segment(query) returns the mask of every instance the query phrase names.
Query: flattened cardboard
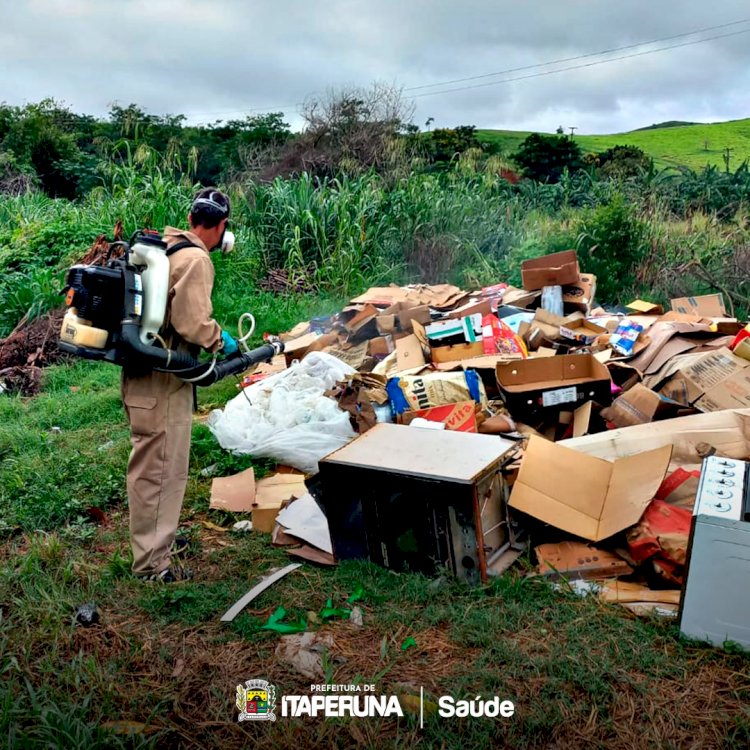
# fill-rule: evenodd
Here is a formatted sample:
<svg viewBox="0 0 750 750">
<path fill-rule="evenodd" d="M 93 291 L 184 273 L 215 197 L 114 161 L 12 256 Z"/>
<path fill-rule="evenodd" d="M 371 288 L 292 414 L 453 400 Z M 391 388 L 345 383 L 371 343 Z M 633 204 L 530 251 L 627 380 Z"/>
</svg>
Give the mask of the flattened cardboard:
<svg viewBox="0 0 750 750">
<path fill-rule="evenodd" d="M 231 476 L 219 477 L 212 479 L 209 508 L 234 512 L 250 512 L 256 495 L 256 490 L 254 470 L 250 468 Z"/>
<path fill-rule="evenodd" d="M 699 323 L 683 323 L 666 321 L 662 318 L 649 328 L 648 338 L 650 342 L 646 348 L 629 361 L 631 365 L 645 374 L 649 374 L 659 369 L 668 359 L 689 350 L 701 342 L 697 339 L 691 344 L 692 339 L 686 339 L 685 335 L 712 335 L 709 326 Z M 679 343 L 671 344 L 671 339 L 680 336 Z"/>
<path fill-rule="evenodd" d="M 359 369 L 364 363 L 368 357 L 368 341 L 365 340 L 358 344 L 346 348 L 339 346 L 327 346 L 324 351 L 340 360 L 355 369 Z"/>
<path fill-rule="evenodd" d="M 663 306 L 659 304 L 638 299 L 626 305 L 626 308 L 642 315 L 660 315 L 664 313 Z"/>
<path fill-rule="evenodd" d="M 462 402 L 424 409 L 405 412 L 398 417 L 399 424 L 409 425 L 416 417 L 445 424 L 445 429 L 462 432 L 478 432 L 476 413 L 476 404 L 471 400 Z"/>
<path fill-rule="evenodd" d="M 422 345 L 416 335 L 412 334 L 395 342 L 398 366 L 399 371 L 403 370 L 407 370 L 415 367 L 424 366 L 426 363 Z"/>
<path fill-rule="evenodd" d="M 528 308 L 541 296 L 541 291 L 530 291 L 511 287 L 503 294 L 502 301 L 503 305 L 514 306 L 521 308 Z"/>
<path fill-rule="evenodd" d="M 308 350 L 318 339 L 318 334 L 314 333 L 310 333 L 286 342 L 284 354 L 288 362 L 295 359 L 301 359 Z"/>
<path fill-rule="evenodd" d="M 377 306 L 386 307 L 399 302 L 404 302 L 413 306 L 428 305 L 437 309 L 444 309 L 453 307 L 466 297 L 467 293 L 452 285 L 446 284 L 439 284 L 435 285 L 414 285 L 407 287 L 400 287 L 393 285 L 386 287 L 374 287 L 369 289 L 363 294 L 352 300 L 352 304 L 362 304 L 369 303 Z"/>
<path fill-rule="evenodd" d="M 303 321 L 294 326 L 291 330 L 280 335 L 281 340 L 285 342 L 290 342 L 305 335 L 310 332 L 310 323 L 307 321 Z"/>
<path fill-rule="evenodd" d="M 522 360 L 515 362 L 497 364 L 496 379 L 507 406 L 513 416 L 520 419 L 541 409 L 563 407 L 567 404 L 575 406 L 591 400 L 603 405 L 611 403 L 611 379 L 608 369 L 590 354 L 580 355 L 565 355 Z"/>
<path fill-rule="evenodd" d="M 294 497 L 301 497 L 308 492 L 304 482 L 304 474 L 288 474 L 284 473 L 265 477 L 256 483 L 256 494 L 252 509 L 253 529 L 267 533 L 272 533 L 277 516 L 283 503 Z"/>
<path fill-rule="evenodd" d="M 445 317 L 445 319 L 455 319 L 476 314 L 479 314 L 483 317 L 492 312 L 492 299 L 484 299 L 477 301 L 471 301 L 452 310 Z M 421 323 L 429 322 L 429 317 L 427 321 L 420 320 Z"/>
<path fill-rule="evenodd" d="M 592 402 L 588 401 L 576 409 L 573 414 L 573 437 L 580 437 L 587 434 L 589 430 L 592 412 Z"/>
<path fill-rule="evenodd" d="M 745 460 L 750 453 L 750 409 L 743 409 L 693 415 L 636 426 L 608 431 L 557 443 L 591 455 L 611 460 L 667 445 L 673 446 L 673 460 L 680 465 L 690 465 L 699 468 L 707 449 L 714 450 L 721 456 Z"/>
<path fill-rule="evenodd" d="M 727 312 L 722 293 L 717 293 L 703 296 L 678 298 L 670 300 L 671 309 L 676 312 L 680 313 L 696 315 L 706 318 L 727 318 Z"/>
<path fill-rule="evenodd" d="M 575 249 L 561 252 L 543 256 L 530 260 L 524 261 L 521 268 L 522 282 L 523 288 L 527 290 L 539 290 L 546 286 L 559 285 L 563 286 L 577 284 L 580 274 L 577 256 Z"/>
<path fill-rule="evenodd" d="M 672 450 L 671 446 L 665 446 L 609 462 L 533 436 L 529 441 L 509 502 L 511 506 L 555 527 L 591 541 L 600 541 L 637 523 L 661 484 L 668 468 Z"/>
<path fill-rule="evenodd" d="M 629 564 L 618 555 L 580 542 L 572 541 L 566 541 L 554 544 L 542 544 L 534 549 L 538 562 L 537 570 L 539 574 L 553 579 L 563 576 L 569 579 L 591 579 L 601 577 L 612 577 L 631 574 L 633 571 Z"/>
<path fill-rule="evenodd" d="M 729 349 L 724 348 L 708 353 L 682 373 L 685 379 L 698 390 L 702 390 L 704 394 L 693 404 L 703 411 L 718 411 L 724 409 L 742 408 L 750 406 L 750 362 L 735 356 Z"/>
</svg>

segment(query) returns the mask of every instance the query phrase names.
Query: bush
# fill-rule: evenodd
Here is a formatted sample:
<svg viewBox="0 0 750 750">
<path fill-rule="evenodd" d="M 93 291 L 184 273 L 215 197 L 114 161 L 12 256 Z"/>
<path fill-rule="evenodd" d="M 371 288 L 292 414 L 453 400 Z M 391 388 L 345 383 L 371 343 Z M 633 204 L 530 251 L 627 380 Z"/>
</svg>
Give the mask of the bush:
<svg viewBox="0 0 750 750">
<path fill-rule="evenodd" d="M 625 299 L 636 284 L 636 274 L 638 267 L 645 259 L 648 252 L 647 227 L 637 216 L 635 211 L 619 194 L 607 205 L 590 210 L 577 222 L 578 236 L 576 242 L 582 271 L 597 275 L 597 296 L 600 300 L 611 303 L 629 301 Z"/>
</svg>

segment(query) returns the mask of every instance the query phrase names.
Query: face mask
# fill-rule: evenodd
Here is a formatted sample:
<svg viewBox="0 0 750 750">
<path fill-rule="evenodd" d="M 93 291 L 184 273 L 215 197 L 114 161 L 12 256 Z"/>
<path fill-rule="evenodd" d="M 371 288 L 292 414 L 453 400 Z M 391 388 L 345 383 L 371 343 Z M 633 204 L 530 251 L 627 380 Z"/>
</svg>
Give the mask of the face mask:
<svg viewBox="0 0 750 750">
<path fill-rule="evenodd" d="M 233 232 L 225 230 L 223 233 L 219 247 L 222 253 L 226 254 L 232 251 L 234 247 L 235 243 L 235 236 Z"/>
<path fill-rule="evenodd" d="M 229 253 L 233 250 L 235 243 L 235 234 L 225 228 L 219 240 L 219 243 L 211 251 L 219 250 L 225 254 Z"/>
</svg>

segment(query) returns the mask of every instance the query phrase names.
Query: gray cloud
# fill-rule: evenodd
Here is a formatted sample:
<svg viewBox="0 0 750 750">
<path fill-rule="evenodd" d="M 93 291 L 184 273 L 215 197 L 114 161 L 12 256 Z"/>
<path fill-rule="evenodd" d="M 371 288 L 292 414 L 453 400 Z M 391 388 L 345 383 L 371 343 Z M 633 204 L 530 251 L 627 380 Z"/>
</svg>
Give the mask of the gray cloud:
<svg viewBox="0 0 750 750">
<path fill-rule="evenodd" d="M 0 99 L 16 104 L 52 96 L 79 111 L 104 114 L 112 102 L 137 103 L 155 113 L 187 113 L 195 122 L 232 118 L 254 108 L 284 109 L 288 120 L 300 124 L 293 105 L 332 86 L 366 85 L 377 79 L 411 87 L 504 70 L 665 37 L 750 17 L 746 2 L 724 0 L 718 9 L 697 0 L 631 0 L 625 4 L 602 0 L 536 0 L 532 2 L 477 0 L 332 0 L 322 3 L 294 0 L 268 2 L 232 0 L 29 0 L 24 3 L 5 3 L 0 15 Z M 415 122 L 421 124 L 431 115 L 439 127 L 466 124 L 488 127 L 550 130 L 559 125 L 577 125 L 581 133 L 625 130 L 665 119 L 718 120 L 750 116 L 746 93 L 750 86 L 750 33 L 653 54 L 551 75 L 416 98 Z M 703 33 L 703 37 L 750 29 L 749 24 Z M 698 36 L 664 42 L 660 46 L 695 40 Z M 516 77 L 536 72 L 530 70 L 499 77 Z M 462 84 L 466 86 L 494 80 L 483 79 Z"/>
</svg>

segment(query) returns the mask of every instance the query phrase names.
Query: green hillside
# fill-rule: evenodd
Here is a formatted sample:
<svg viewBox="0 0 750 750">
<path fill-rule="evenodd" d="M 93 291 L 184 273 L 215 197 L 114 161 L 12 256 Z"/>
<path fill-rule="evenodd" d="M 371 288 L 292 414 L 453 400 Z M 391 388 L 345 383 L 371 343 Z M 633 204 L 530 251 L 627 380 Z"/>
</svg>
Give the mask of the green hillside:
<svg viewBox="0 0 750 750">
<path fill-rule="evenodd" d="M 708 164 L 725 168 L 724 151 L 727 147 L 731 149 L 730 169 L 736 169 L 744 159 L 750 161 L 750 118 L 720 123 L 664 127 L 638 130 L 624 133 L 607 135 L 575 135 L 574 139 L 578 142 L 584 152 L 600 152 L 617 145 L 633 145 L 639 147 L 653 158 L 658 167 L 686 165 L 697 170 Z M 512 153 L 530 133 L 521 131 L 491 130 L 477 130 L 480 141 L 497 145 L 506 153 Z"/>
</svg>

